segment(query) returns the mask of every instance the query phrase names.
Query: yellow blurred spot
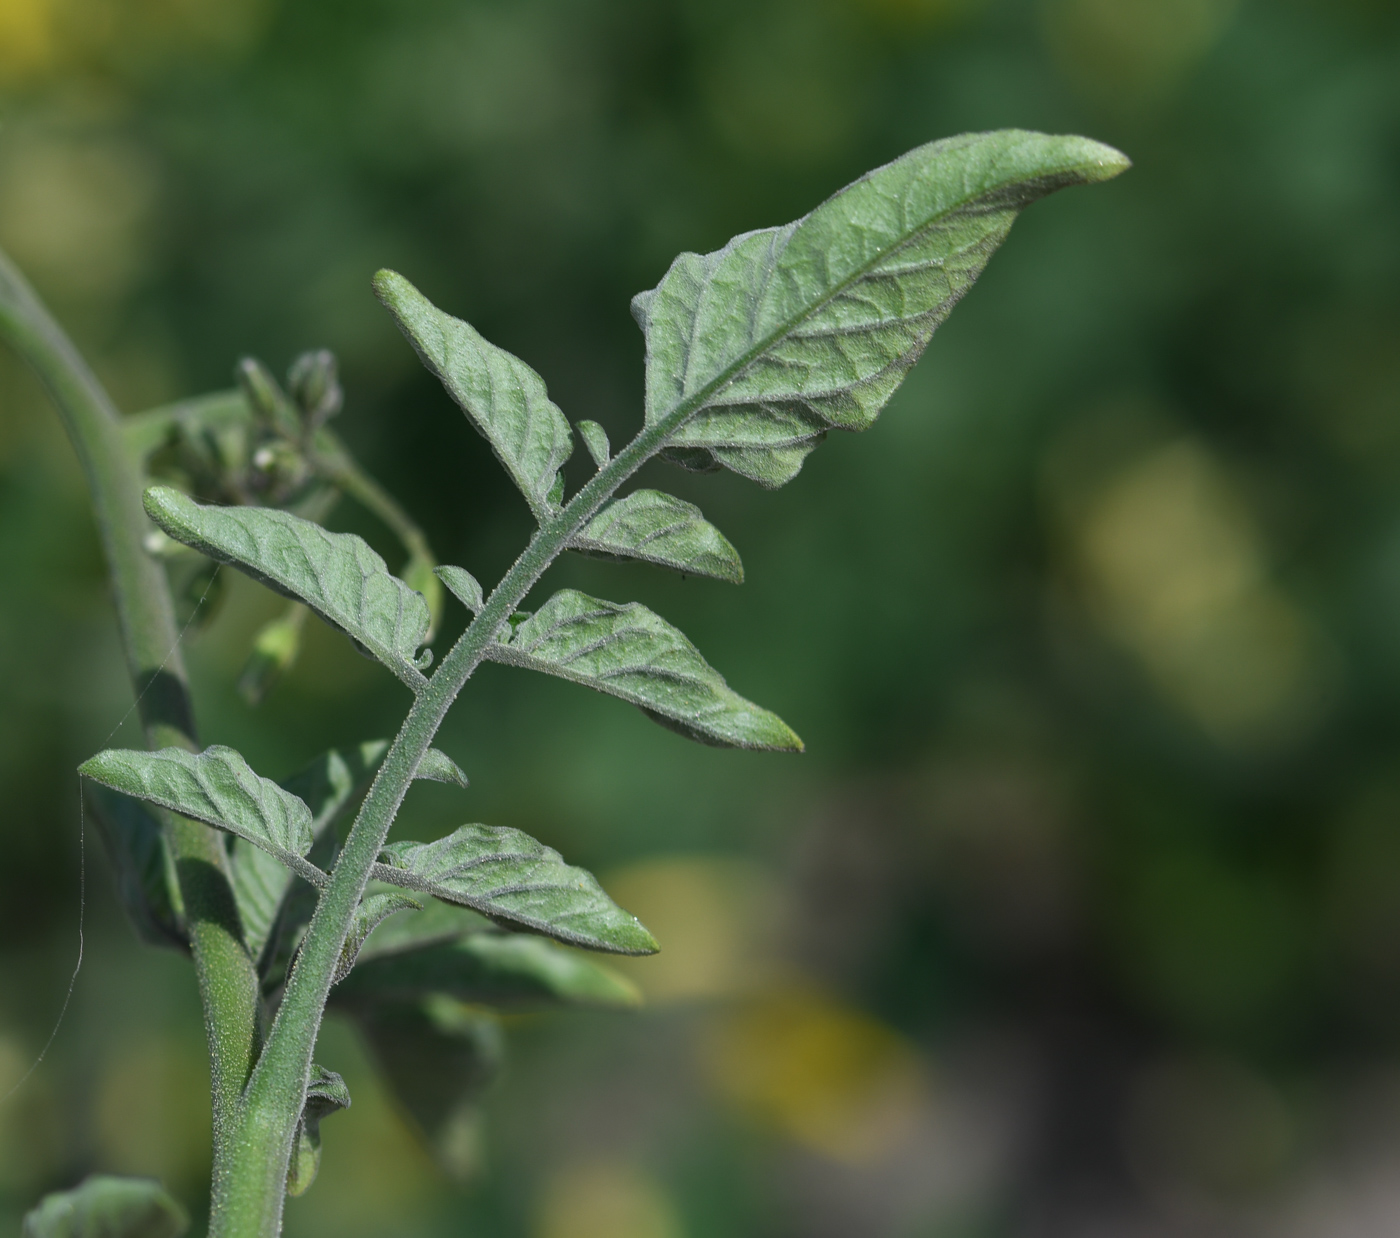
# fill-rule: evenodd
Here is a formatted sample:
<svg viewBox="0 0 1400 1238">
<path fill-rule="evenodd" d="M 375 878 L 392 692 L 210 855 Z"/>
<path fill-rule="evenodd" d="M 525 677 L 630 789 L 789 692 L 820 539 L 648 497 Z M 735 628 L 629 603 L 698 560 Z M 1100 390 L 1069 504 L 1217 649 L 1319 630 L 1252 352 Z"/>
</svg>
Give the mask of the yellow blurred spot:
<svg viewBox="0 0 1400 1238">
<path fill-rule="evenodd" d="M 53 41 L 51 0 L 0 0 L 0 79 L 19 77 L 48 64 L 53 52 Z"/>
<path fill-rule="evenodd" d="M 553 1178 L 546 1189 L 535 1232 L 537 1238 L 682 1238 L 682 1229 L 675 1208 L 659 1183 L 632 1167 L 609 1162 L 596 1162 L 568 1168 Z"/>
<path fill-rule="evenodd" d="M 1214 460 L 1197 444 L 1182 441 L 1158 449 L 1114 477 L 1087 505 L 1078 533 L 1078 552 L 1091 604 L 1102 624 L 1140 657 L 1159 687 L 1220 743 L 1249 745 L 1287 732 L 1315 711 L 1321 687 L 1318 641 L 1300 611 L 1267 579 L 1257 531 Z"/>
<path fill-rule="evenodd" d="M 796 988 L 771 994 L 739 1008 L 717 1024 L 704 1047 L 705 1065 L 717 1089 L 742 1112 L 822 1155 L 845 1163 L 868 1163 L 891 1151 L 912 1132 L 928 1091 L 925 1070 L 916 1050 L 894 1031 L 861 1012 L 840 1005 L 813 991 Z"/>
<path fill-rule="evenodd" d="M 24 1078 L 34 1061 L 34 1051 L 10 1036 L 0 1036 L 0 1110 L 0 1187 L 15 1197 L 26 1198 L 44 1182 L 50 1181 L 69 1153 L 64 1142 L 65 1132 L 57 1120 L 61 1111 L 48 1090 L 51 1075 L 38 1071 Z"/>
<path fill-rule="evenodd" d="M 1092 92 L 1130 103 L 1159 94 L 1175 83 L 1214 46 L 1236 8 L 1237 0 L 1044 0 L 1042 11 L 1046 38 L 1060 67 L 1073 82 Z"/>
<path fill-rule="evenodd" d="M 265 0 L 0 0 L 0 80 L 21 78 L 48 71 L 63 73 L 91 58 L 115 51 L 126 58 L 134 54 L 147 62 L 186 57 L 191 53 L 237 54 L 249 49 L 265 27 L 271 5 Z"/>
<path fill-rule="evenodd" d="M 605 884 L 611 897 L 642 921 L 661 945 L 661 954 L 641 959 L 609 960 L 639 985 L 649 1002 L 712 999 L 738 992 L 752 984 L 759 964 L 762 908 L 772 903 L 758 868 L 739 859 L 690 856 L 647 861 L 610 875 Z"/>
<path fill-rule="evenodd" d="M 110 300 L 124 295 L 142 273 L 146 255 L 146 231 L 158 188 L 153 171 L 137 151 L 120 145 L 30 139 L 7 143 L 0 150 L 0 242 L 19 264 L 52 290 L 84 300 Z"/>
<path fill-rule="evenodd" d="M 124 1047 L 109 1063 L 97 1088 L 95 1122 L 100 1167 L 105 1171 L 154 1176 L 171 1185 L 200 1182 L 209 1173 L 211 1150 L 208 1071 L 197 1046 L 162 1038 Z"/>
</svg>

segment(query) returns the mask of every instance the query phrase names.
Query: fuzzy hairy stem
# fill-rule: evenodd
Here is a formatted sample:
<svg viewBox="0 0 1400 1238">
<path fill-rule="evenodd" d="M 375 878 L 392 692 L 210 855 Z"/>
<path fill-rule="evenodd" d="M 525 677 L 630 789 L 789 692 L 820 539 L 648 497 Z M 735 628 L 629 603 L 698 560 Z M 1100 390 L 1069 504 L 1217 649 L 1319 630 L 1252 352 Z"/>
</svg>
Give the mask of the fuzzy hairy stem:
<svg viewBox="0 0 1400 1238">
<path fill-rule="evenodd" d="M 417 697 L 361 807 L 308 928 L 264 1050 L 247 1086 L 241 1135 L 233 1141 L 233 1167 L 222 1183 L 228 1193 L 217 1199 L 215 1213 L 221 1222 L 210 1238 L 271 1238 L 280 1232 L 286 1174 L 319 1029 L 342 948 L 354 914 L 402 801 L 450 706 L 484 658 L 491 640 L 560 553 L 625 480 L 653 455 L 711 391 L 705 387 L 665 418 L 645 428 L 582 488 L 564 508 L 540 526 L 525 549 Z"/>
<path fill-rule="evenodd" d="M 142 508 L 142 480 L 126 448 L 119 415 L 102 386 L 13 263 L 0 252 L 0 335 L 29 363 L 49 391 L 84 471 L 107 565 L 124 650 L 148 747 L 173 746 L 198 750 L 193 714 L 168 584 L 161 566 L 144 550 L 143 540 L 149 525 Z M 236 1126 L 242 1090 L 259 1052 L 259 992 L 255 970 L 242 939 L 223 843 L 217 832 L 201 823 L 162 813 L 175 862 L 203 1005 L 211 1060 L 216 1192 L 228 1162 L 228 1139 Z"/>
</svg>

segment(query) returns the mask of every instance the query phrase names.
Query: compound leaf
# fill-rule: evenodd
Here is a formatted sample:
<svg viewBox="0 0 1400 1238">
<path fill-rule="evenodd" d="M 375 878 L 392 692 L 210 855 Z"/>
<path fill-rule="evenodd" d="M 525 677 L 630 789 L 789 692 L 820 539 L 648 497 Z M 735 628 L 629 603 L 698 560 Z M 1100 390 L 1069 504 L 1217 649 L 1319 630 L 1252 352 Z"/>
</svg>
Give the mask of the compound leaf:
<svg viewBox="0 0 1400 1238">
<path fill-rule="evenodd" d="M 309 851 L 313 841 L 311 809 L 300 798 L 255 773 L 237 751 L 217 744 L 198 754 L 172 747 L 153 752 L 132 750 L 104 750 L 78 767 L 81 774 L 109 788 L 158 805 L 233 833 L 276 855 L 298 859 Z"/>
<path fill-rule="evenodd" d="M 431 613 L 422 595 L 388 572 L 384 560 L 356 535 L 331 533 L 317 524 L 283 511 L 259 507 L 222 507 L 201 505 L 169 487 L 150 487 L 144 496 L 147 513 L 169 536 L 217 560 L 234 566 L 283 595 L 300 600 L 329 624 L 346 632 L 357 646 L 377 658 L 416 691 L 424 682 L 421 672 L 431 660 L 431 652 L 417 653 L 429 630 Z"/>
<path fill-rule="evenodd" d="M 734 693 L 681 632 L 638 603 L 619 605 L 563 589 L 503 640 L 488 646 L 488 658 L 556 675 L 611 694 L 640 706 L 653 718 L 694 739 L 720 746 L 773 750 L 802 751 L 802 742 L 780 718 Z"/>
<path fill-rule="evenodd" d="M 436 308 L 411 283 L 395 272 L 383 270 L 374 277 L 374 290 L 427 366 L 436 375 L 492 449 L 526 499 L 537 519 L 543 520 L 558 506 L 559 468 L 573 451 L 572 431 L 561 411 L 548 397 L 543 379 L 524 362 L 483 339 L 470 325 Z"/>
<path fill-rule="evenodd" d="M 736 549 L 692 504 L 656 490 L 639 490 L 606 506 L 569 542 L 572 549 L 600 557 L 640 560 L 689 574 L 706 576 L 741 584 L 744 572 Z"/>
<path fill-rule="evenodd" d="M 924 349 L 933 332 L 975 280 L 1023 207 L 1059 188 L 1110 179 L 1129 165 L 1118 151 L 1087 139 L 1007 130 L 960 136 L 922 146 L 857 180 L 793 224 L 743 234 L 709 255 L 681 254 L 656 288 L 633 299 L 633 311 L 646 336 L 646 422 L 680 418 L 667 444 L 774 487 L 790 479 L 827 429 L 867 429 Z"/>
<path fill-rule="evenodd" d="M 466 933 L 453 940 L 389 952 L 362 950 L 359 963 L 337 991 L 339 1001 L 408 1000 L 436 992 L 470 1003 L 494 1006 L 513 1006 L 557 1003 L 631 1007 L 640 1003 L 640 994 L 628 980 L 587 957 L 535 936 L 487 931 Z"/>
<path fill-rule="evenodd" d="M 295 930 L 308 920 L 315 903 L 310 898 L 293 910 L 288 901 L 293 888 L 292 877 L 280 860 L 258 847 L 236 838 L 230 850 L 232 882 L 247 945 L 254 959 L 259 960 L 265 970 L 270 960 L 268 947 L 280 922 L 281 936 Z M 333 850 L 334 838 L 327 830 L 376 773 L 390 744 L 378 739 L 341 750 L 331 748 L 281 785 L 308 805 L 312 818 L 313 847 L 307 858 L 325 868 L 334 856 L 321 853 Z"/>
<path fill-rule="evenodd" d="M 352 1008 L 356 1021 L 395 1095 L 445 1170 L 458 1180 L 468 1178 L 477 1168 L 477 1102 L 498 1074 L 504 1058 L 504 1041 L 498 1021 L 488 1014 L 463 1005 L 441 994 L 410 1002 L 374 1002 Z"/>
<path fill-rule="evenodd" d="M 497 920 L 504 920 L 576 946 L 624 954 L 655 953 L 656 943 L 637 919 L 617 906 L 588 871 L 566 865 L 559 854 L 519 830 L 468 824 L 434 843 L 404 842 L 388 845 L 382 853 L 386 863 L 376 866 L 374 877 L 461 905 Z"/>
<path fill-rule="evenodd" d="M 178 1238 L 189 1229 L 190 1220 L 184 1209 L 158 1182 L 148 1179 L 93 1175 L 71 1190 L 48 1195 L 23 1219 L 22 1238 Z"/>
<path fill-rule="evenodd" d="M 248 946 L 266 976 L 273 961 L 275 938 L 290 939 L 304 926 L 314 909 L 314 897 L 302 886 L 303 897 L 296 897 L 292 876 L 277 858 L 236 838 L 230 856 L 234 891 Z M 314 843 L 308 858 L 323 868 L 329 868 L 336 848 L 331 826 L 362 791 L 377 772 L 390 746 L 386 740 L 373 740 L 343 750 L 331 749 L 282 784 L 284 789 L 299 796 L 311 809 Z M 450 760 L 431 749 L 429 758 Z M 421 767 L 417 777 L 427 777 Z"/>
<path fill-rule="evenodd" d="M 91 789 L 94 818 L 116 873 L 120 900 L 139 937 L 147 943 L 184 949 L 189 943 L 171 892 L 178 888 L 172 878 L 172 864 L 160 824 L 140 801 L 99 784 Z"/>
</svg>

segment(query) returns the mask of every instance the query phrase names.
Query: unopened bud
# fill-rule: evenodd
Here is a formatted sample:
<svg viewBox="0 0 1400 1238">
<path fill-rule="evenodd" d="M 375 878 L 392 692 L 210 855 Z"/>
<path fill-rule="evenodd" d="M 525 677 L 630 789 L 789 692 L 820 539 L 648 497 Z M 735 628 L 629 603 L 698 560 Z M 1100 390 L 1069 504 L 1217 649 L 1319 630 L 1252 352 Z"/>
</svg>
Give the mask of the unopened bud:
<svg viewBox="0 0 1400 1238">
<path fill-rule="evenodd" d="M 300 424 L 294 407 L 270 371 L 257 359 L 249 357 L 240 360 L 235 371 L 238 382 L 258 418 L 285 437 L 295 440 L 300 436 Z"/>
<path fill-rule="evenodd" d="M 288 387 L 293 398 L 310 425 L 315 428 L 340 412 L 343 402 L 343 393 L 338 378 L 338 365 L 335 355 L 328 350 L 324 349 L 301 354 L 292 365 L 288 374 Z"/>
</svg>

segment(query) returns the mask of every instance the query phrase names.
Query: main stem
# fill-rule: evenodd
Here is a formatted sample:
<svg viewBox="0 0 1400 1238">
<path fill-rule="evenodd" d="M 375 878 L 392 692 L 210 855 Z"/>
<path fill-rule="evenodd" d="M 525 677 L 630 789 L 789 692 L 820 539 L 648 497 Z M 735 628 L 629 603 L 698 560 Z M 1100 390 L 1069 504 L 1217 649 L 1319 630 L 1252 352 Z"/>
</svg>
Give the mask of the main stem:
<svg viewBox="0 0 1400 1238">
<path fill-rule="evenodd" d="M 123 647 L 148 747 L 198 748 L 193 713 L 168 584 L 162 568 L 146 552 L 142 541 L 149 526 L 143 511 L 141 478 L 124 444 L 119 415 L 101 384 L 9 258 L 0 251 L 0 334 L 33 368 L 52 396 L 85 474 L 108 569 Z M 238 1100 L 257 1056 L 259 991 L 254 965 L 243 942 L 228 873 L 226 853 L 216 830 L 170 813 L 166 818 L 166 835 L 173 853 L 202 1000 L 211 1059 L 215 1193 L 228 1165 L 228 1141 L 237 1123 Z"/>
</svg>

